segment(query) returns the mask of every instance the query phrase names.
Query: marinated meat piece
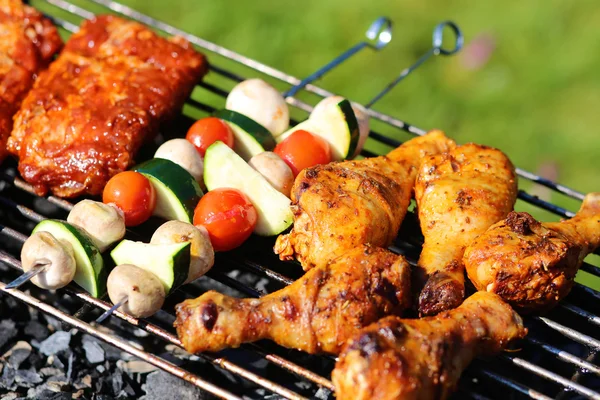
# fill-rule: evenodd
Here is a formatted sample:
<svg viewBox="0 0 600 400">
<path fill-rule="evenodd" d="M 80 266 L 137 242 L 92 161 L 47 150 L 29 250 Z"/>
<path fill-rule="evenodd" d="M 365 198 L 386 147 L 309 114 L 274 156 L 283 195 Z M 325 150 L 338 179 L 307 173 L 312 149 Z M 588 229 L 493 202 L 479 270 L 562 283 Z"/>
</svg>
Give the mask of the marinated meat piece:
<svg viewBox="0 0 600 400">
<path fill-rule="evenodd" d="M 524 337 L 527 332 L 520 317 L 499 296 L 485 292 L 478 292 L 470 297 L 458 308 L 422 319 L 401 319 L 397 317 L 387 317 L 365 328 L 349 341 L 339 357 L 332 375 L 336 398 L 342 400 L 446 400 L 454 389 L 462 372 L 475 357 L 497 353 L 504 349 L 512 342 Z"/>
<path fill-rule="evenodd" d="M 13 127 L 13 116 L 18 110 L 23 99 L 31 87 L 38 73 L 48 65 L 54 55 L 62 46 L 62 41 L 54 25 L 33 8 L 22 4 L 21 0 L 0 0 L 0 163 L 6 155 L 6 142 Z"/>
<path fill-rule="evenodd" d="M 464 252 L 464 262 L 470 279 L 477 289 L 497 294 L 521 312 L 542 312 L 552 308 L 569 293 L 575 281 L 575 276 L 585 257 L 600 246 L 600 193 L 591 193 L 586 196 L 578 213 L 571 219 L 556 223 L 540 223 L 526 212 L 513 212 L 504 220 L 497 223 L 476 239 Z"/>
<path fill-rule="evenodd" d="M 517 194 L 517 179 L 514 166 L 505 154 L 496 149 L 475 144 L 467 144 L 455 148 L 447 153 L 426 157 L 419 169 L 415 187 L 415 195 L 421 229 L 425 240 L 418 264 L 417 281 L 422 285 L 428 279 L 419 296 L 419 311 L 421 315 L 433 315 L 441 311 L 457 307 L 464 300 L 464 267 L 462 260 L 464 250 L 478 235 L 503 218 L 513 209 Z"/>
<path fill-rule="evenodd" d="M 48 70 L 41 74 L 33 89 L 25 99 L 15 118 L 15 126 L 9 141 L 9 150 L 19 157 L 19 169 L 24 179 L 34 185 L 38 194 L 44 194 L 49 189 L 60 197 L 72 197 L 86 193 L 94 195 L 101 193 L 108 179 L 133 164 L 135 155 L 142 143 L 156 133 L 160 125 L 177 114 L 196 83 L 207 72 L 207 64 L 204 57 L 192 49 L 185 40 L 179 38 L 163 39 L 139 23 L 128 21 L 112 16 L 101 16 L 96 19 L 84 22 L 80 30 L 70 38 L 61 54 Z"/>
<path fill-rule="evenodd" d="M 449 150 L 456 144 L 439 131 L 434 131 L 408 141 L 385 156 L 317 166 L 303 170 L 296 178 L 291 195 L 295 226 L 289 234 L 279 236 L 274 249 L 282 260 L 298 259 L 305 270 L 326 265 L 333 259 L 362 244 L 383 247 L 389 246 L 396 236 L 409 205 L 418 168 L 424 157 Z"/>
<path fill-rule="evenodd" d="M 190 352 L 215 351 L 230 347 L 239 347 L 242 343 L 270 339 L 283 346 L 311 353 L 338 353 L 345 342 L 359 329 L 386 315 L 398 315 L 409 305 L 410 291 L 410 269 L 403 257 L 382 249 L 360 246 L 335 260 L 328 266 L 314 268 L 288 287 L 258 299 L 237 299 L 212 291 L 208 292 L 196 299 L 183 302 L 176 307 L 177 315 L 176 325 L 178 334 L 185 348 Z"/>
</svg>

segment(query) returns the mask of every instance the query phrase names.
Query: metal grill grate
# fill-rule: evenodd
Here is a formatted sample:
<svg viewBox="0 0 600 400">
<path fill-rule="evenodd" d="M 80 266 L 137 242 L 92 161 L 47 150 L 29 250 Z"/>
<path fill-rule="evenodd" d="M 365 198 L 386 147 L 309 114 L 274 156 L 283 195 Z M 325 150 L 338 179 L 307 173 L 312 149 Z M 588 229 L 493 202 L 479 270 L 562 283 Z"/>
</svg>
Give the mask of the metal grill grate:
<svg viewBox="0 0 600 400">
<path fill-rule="evenodd" d="M 463 375 L 456 397 L 478 399 L 501 398 L 566 399 L 587 398 L 600 399 L 600 368 L 598 364 L 600 313 L 600 293 L 577 283 L 569 297 L 547 316 L 530 318 L 525 321 L 531 332 L 520 352 L 503 354 L 492 359 L 476 360 Z M 328 377 L 334 362 L 331 357 L 308 356 L 261 342 L 218 354 L 200 354 L 200 358 L 256 387 L 261 387 L 274 394 L 288 399 L 301 399 L 306 397 L 333 398 L 332 385 Z M 250 243 L 231 253 L 219 255 L 215 266 L 201 284 L 190 284 L 175 292 L 173 300 L 198 296 L 209 286 L 226 285 L 246 296 L 257 297 L 264 293 L 257 288 L 262 285 L 270 291 L 291 283 L 299 275 L 299 268 L 293 264 L 281 262 L 267 250 L 273 245 L 267 239 L 252 238 Z M 33 225 L 47 217 L 64 217 L 73 204 L 51 196 L 43 199 L 35 196 L 30 186 L 15 175 L 14 164 L 7 162 L 0 170 L 0 220 L 9 226 L 0 225 L 0 262 L 18 271 L 21 267 L 18 257 L 19 249 Z M 73 284 L 62 290 L 83 303 L 83 311 L 72 316 L 22 291 L 4 289 L 5 284 L 0 282 L 0 290 L 76 328 L 99 338 L 203 389 L 221 398 L 240 399 L 243 394 L 239 388 L 220 386 L 202 373 L 194 373 L 156 355 L 156 349 L 139 349 L 111 329 L 100 328 L 84 321 L 86 312 L 110 309 L 110 304 L 92 297 Z M 111 0 L 92 0 L 94 5 L 142 22 L 164 33 L 181 35 L 206 52 L 215 54 L 248 67 L 249 75 L 264 74 L 271 78 L 293 86 L 299 83 L 298 79 L 149 17 Z M 114 315 L 133 327 L 140 328 L 172 345 L 181 345 L 170 325 L 174 318 L 172 306 L 167 307 L 149 320 L 139 320 L 117 311 Z M 409 213 L 397 240 L 391 250 L 405 255 L 411 264 L 417 260 L 420 245 L 416 217 Z M 46 0 L 35 4 L 45 5 L 55 23 L 71 33 L 78 25 L 52 16 L 58 8 L 68 12 L 75 19 L 94 17 L 92 12 L 63 0 Z M 581 201 L 583 194 L 518 168 L 519 176 Z M 572 217 L 572 212 L 520 190 L 519 199 L 563 217 Z M 425 131 L 388 115 L 369 109 L 370 117 L 415 135 L 423 135 Z M 212 64 L 210 72 L 236 84 L 244 78 Z M 398 146 L 401 142 L 373 131 L 370 139 L 391 146 Z M 213 84 L 203 83 L 200 88 L 223 97 L 227 95 L 227 91 Z M 313 107 L 293 97 L 286 100 L 296 108 L 309 113 Z M 210 106 L 191 99 L 187 107 L 206 112 L 214 110 Z M 314 85 L 309 85 L 304 89 L 322 97 L 333 94 Z M 600 268 L 585 263 L 582 270 L 600 277 Z M 128 232 L 128 237 L 138 239 L 148 235 L 136 230 Z M 266 367 L 256 368 L 250 360 L 261 359 Z M 252 354 L 248 360 L 238 353 Z M 249 280 L 239 278 L 246 275 L 254 277 Z M 372 156 L 370 152 L 364 150 L 363 155 Z M 183 124 L 190 120 L 182 116 Z"/>
</svg>

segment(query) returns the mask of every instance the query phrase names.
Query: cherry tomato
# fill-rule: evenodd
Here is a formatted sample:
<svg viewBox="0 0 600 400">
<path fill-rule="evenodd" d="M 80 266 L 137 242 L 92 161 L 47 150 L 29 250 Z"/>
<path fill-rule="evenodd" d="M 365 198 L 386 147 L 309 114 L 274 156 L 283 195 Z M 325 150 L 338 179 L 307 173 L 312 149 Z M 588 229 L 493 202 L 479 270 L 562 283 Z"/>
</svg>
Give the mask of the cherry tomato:
<svg viewBox="0 0 600 400">
<path fill-rule="evenodd" d="M 326 164 L 332 161 L 331 151 L 328 143 L 320 137 L 304 130 L 297 130 L 275 147 L 274 152 L 284 160 L 292 170 L 296 177 L 301 170 L 319 164 Z"/>
<path fill-rule="evenodd" d="M 156 195 L 155 190 L 148 179 L 143 175 L 134 171 L 126 171 L 113 176 L 108 182 L 103 191 L 103 202 L 107 204 L 112 203 L 124 212 L 126 226 L 135 226 L 144 222 L 151 216 L 156 204 Z"/>
<path fill-rule="evenodd" d="M 239 246 L 250 236 L 253 231 L 257 221 L 257 212 L 253 205 L 243 193 L 235 189 L 221 188 L 212 190 L 203 196 L 197 206 L 194 213 L 194 225 L 201 225 L 205 227 L 209 234 L 211 242 L 215 251 L 227 251 Z"/>
<path fill-rule="evenodd" d="M 232 130 L 229 125 L 220 119 L 215 117 L 209 117 L 196 121 L 187 132 L 186 139 L 194 145 L 202 157 L 204 157 L 207 148 L 216 141 L 221 141 L 232 148 L 234 143 L 234 135 Z"/>
</svg>

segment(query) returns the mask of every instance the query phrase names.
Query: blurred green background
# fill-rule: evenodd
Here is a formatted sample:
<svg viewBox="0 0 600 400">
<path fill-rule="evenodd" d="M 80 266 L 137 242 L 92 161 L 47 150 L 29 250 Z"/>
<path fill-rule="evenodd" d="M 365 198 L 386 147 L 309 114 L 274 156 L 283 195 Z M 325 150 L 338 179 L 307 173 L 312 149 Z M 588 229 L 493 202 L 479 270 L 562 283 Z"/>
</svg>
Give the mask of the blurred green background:
<svg viewBox="0 0 600 400">
<path fill-rule="evenodd" d="M 600 138 L 597 128 L 600 124 L 600 28 L 600 3 L 596 0 L 540 0 L 534 1 L 498 0 L 479 1 L 443 0 L 402 1 L 396 0 L 306 0 L 302 1 L 240 0 L 231 1 L 153 0 L 120 0 L 125 4 L 219 45 L 298 77 L 304 77 L 362 39 L 369 24 L 378 16 L 388 16 L 394 21 L 393 40 L 380 53 L 367 48 L 317 83 L 329 90 L 359 102 L 366 102 L 404 69 L 430 48 L 432 28 L 439 22 L 448 19 L 455 21 L 463 30 L 467 42 L 459 55 L 433 58 L 398 86 L 373 108 L 425 129 L 440 128 L 460 142 L 473 141 L 497 147 L 506 152 L 517 166 L 560 182 L 582 192 L 599 190 L 597 157 L 600 153 Z M 576 212 L 578 202 L 523 181 L 520 187 Z M 211 63 L 234 71 L 245 77 L 261 76 L 252 70 L 207 52 Z M 199 89 L 193 96 L 216 107 L 223 107 L 224 99 Z M 371 123 L 374 130 L 406 140 L 408 135 L 379 123 Z M 211 72 L 206 81 L 229 90 L 234 83 Z M 517 207 L 545 220 L 557 220 L 555 216 L 519 203 Z M 96 12 L 107 11 L 90 1 L 82 0 L 77 4 Z M 319 99 L 304 92 L 300 97 L 313 105 Z M 272 83 L 283 91 L 290 86 L 270 79 Z M 368 142 L 367 148 L 384 151 L 372 142 Z M 307 115 L 297 110 L 293 115 L 299 119 Z M 198 117 L 204 114 L 188 109 L 189 113 Z M 71 21 L 78 23 L 78 19 L 65 15 Z"/>
</svg>

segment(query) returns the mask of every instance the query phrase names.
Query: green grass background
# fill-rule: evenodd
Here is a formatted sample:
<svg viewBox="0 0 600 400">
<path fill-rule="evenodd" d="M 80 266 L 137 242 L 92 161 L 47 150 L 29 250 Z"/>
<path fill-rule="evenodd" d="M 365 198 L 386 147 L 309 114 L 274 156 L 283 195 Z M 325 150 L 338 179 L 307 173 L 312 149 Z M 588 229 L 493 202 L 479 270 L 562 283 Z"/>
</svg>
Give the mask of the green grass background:
<svg viewBox="0 0 600 400">
<path fill-rule="evenodd" d="M 600 190 L 598 159 L 600 155 L 600 57 L 600 3 L 596 0 L 538 0 L 528 1 L 506 0 L 469 1 L 459 0 L 305 0 L 301 1 L 243 0 L 167 0 L 120 0 L 125 4 L 200 37 L 298 77 L 304 77 L 362 39 L 369 24 L 378 16 L 389 16 L 394 22 L 393 40 L 383 51 L 365 50 L 322 79 L 318 84 L 358 102 L 366 102 L 405 67 L 412 63 L 431 46 L 431 32 L 436 23 L 448 19 L 455 21 L 463 30 L 466 42 L 465 48 L 458 56 L 438 57 L 429 61 L 397 87 L 374 108 L 426 129 L 441 128 L 459 142 L 473 141 L 497 147 L 506 152 L 518 167 L 546 175 L 582 192 Z M 523 181 L 520 186 L 575 212 L 578 202 Z M 260 75 L 247 68 L 207 52 L 211 62 L 250 77 Z M 224 99 L 200 90 L 194 95 L 218 108 L 224 104 Z M 478 58 L 476 48 L 483 45 L 491 54 L 475 69 L 468 65 Z M 519 203 L 518 209 L 532 211 L 538 219 L 557 220 L 553 215 Z M 406 139 L 407 135 L 378 123 L 372 123 L 374 130 Z M 209 76 L 206 80 L 227 89 L 234 84 L 217 76 Z M 107 11 L 89 1 L 81 0 L 77 4 L 96 12 Z M 315 104 L 317 97 L 302 93 L 304 100 Z M 289 86 L 272 80 L 282 91 Z M 31 1 L 36 5 L 55 12 L 53 8 Z M 367 148 L 382 150 L 370 141 Z M 65 14 L 66 19 L 78 23 L 78 19 Z M 585 280 L 600 288 L 600 281 Z M 305 115 L 295 111 L 294 116 L 301 118 Z"/>
</svg>

